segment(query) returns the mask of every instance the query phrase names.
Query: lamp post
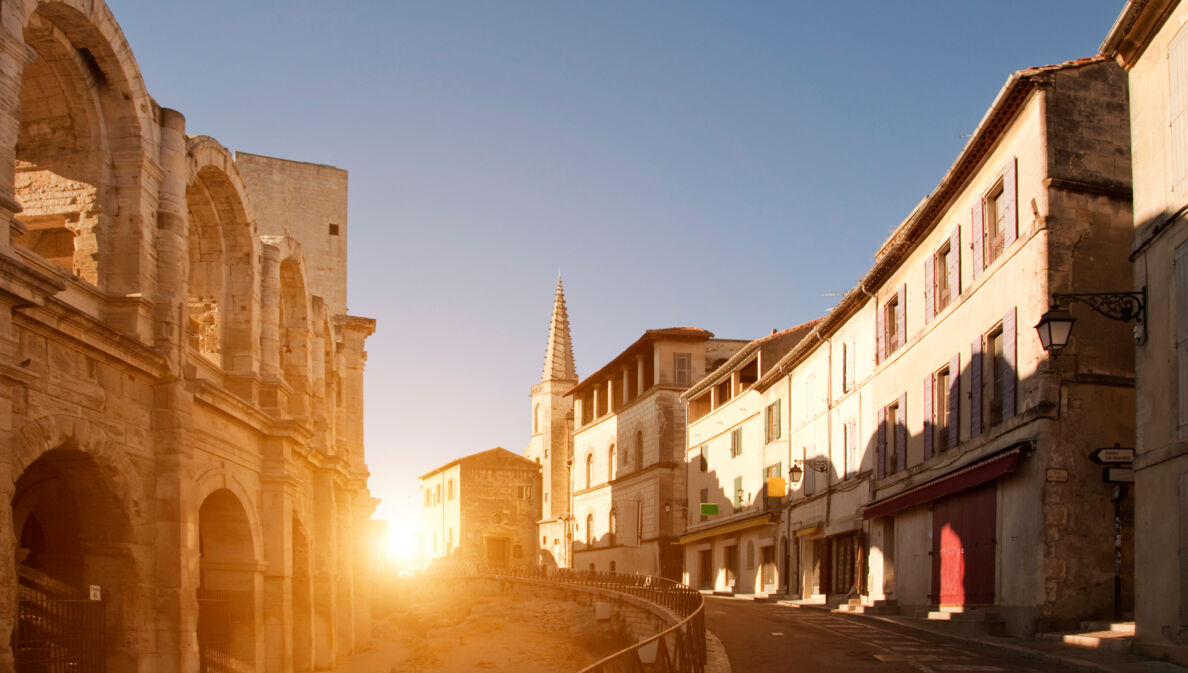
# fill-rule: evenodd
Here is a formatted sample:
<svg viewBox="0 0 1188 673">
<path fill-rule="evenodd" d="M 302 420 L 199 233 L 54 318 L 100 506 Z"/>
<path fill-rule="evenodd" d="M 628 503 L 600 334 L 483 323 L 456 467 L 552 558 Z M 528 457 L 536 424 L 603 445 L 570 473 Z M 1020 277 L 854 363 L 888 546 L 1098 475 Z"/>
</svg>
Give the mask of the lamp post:
<svg viewBox="0 0 1188 673">
<path fill-rule="evenodd" d="M 804 474 L 804 470 L 801 466 L 801 464 L 817 472 L 825 472 L 829 466 L 829 462 L 822 459 L 815 459 L 811 460 L 794 460 L 792 465 L 789 470 L 789 480 L 792 485 L 799 484 Z"/>
<path fill-rule="evenodd" d="M 1053 294 L 1049 310 L 1042 315 L 1040 320 L 1035 326 L 1044 350 L 1056 356 L 1068 343 L 1075 320 L 1067 309 L 1074 303 L 1083 303 L 1107 318 L 1124 322 L 1136 321 L 1135 336 L 1141 341 L 1146 322 L 1146 287 L 1137 292 Z"/>
</svg>

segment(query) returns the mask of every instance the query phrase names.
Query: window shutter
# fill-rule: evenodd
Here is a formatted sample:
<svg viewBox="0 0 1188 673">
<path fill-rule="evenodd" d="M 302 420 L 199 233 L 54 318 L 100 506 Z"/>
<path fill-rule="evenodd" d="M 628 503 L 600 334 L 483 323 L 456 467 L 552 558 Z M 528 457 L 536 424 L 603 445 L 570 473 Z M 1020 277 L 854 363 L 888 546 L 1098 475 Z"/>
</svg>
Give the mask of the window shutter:
<svg viewBox="0 0 1188 673">
<path fill-rule="evenodd" d="M 930 459 L 933 454 L 933 427 L 934 423 L 933 402 L 933 390 L 935 383 L 935 374 L 930 374 L 924 378 L 923 412 L 922 416 L 923 422 L 924 460 Z"/>
<path fill-rule="evenodd" d="M 765 443 L 769 443 L 772 441 L 771 426 L 773 416 L 771 407 L 769 405 L 764 416 L 765 424 Z"/>
<path fill-rule="evenodd" d="M 900 394 L 898 401 L 899 411 L 897 415 L 896 440 L 896 467 L 897 471 L 902 471 L 906 469 L 907 440 L 906 423 L 907 418 L 906 409 L 906 392 Z"/>
<path fill-rule="evenodd" d="M 982 340 L 980 336 L 971 344 L 971 360 L 970 364 L 971 382 L 970 434 L 971 438 L 981 433 L 982 368 Z"/>
<path fill-rule="evenodd" d="M 898 293 L 898 303 L 896 309 L 897 331 L 897 342 L 894 347 L 897 348 L 902 347 L 906 342 L 906 284 L 901 284 Z"/>
<path fill-rule="evenodd" d="M 1003 189 L 1006 196 L 1006 211 L 1004 215 L 1004 248 L 1012 244 L 1018 237 L 1017 179 L 1017 159 L 1013 156 L 1008 162 L 1003 172 Z"/>
<path fill-rule="evenodd" d="M 881 479 L 885 477 L 886 427 L 886 409 L 881 407 L 877 411 L 876 421 L 877 425 L 876 455 L 875 457 L 877 478 Z"/>
<path fill-rule="evenodd" d="M 1016 326 L 1017 308 L 1013 307 L 1004 315 L 1002 326 L 1003 348 L 1003 385 L 1002 418 L 1006 420 L 1014 416 L 1016 411 L 1017 369 L 1017 358 L 1016 347 L 1017 343 Z"/>
<path fill-rule="evenodd" d="M 971 209 L 971 234 L 973 249 L 973 263 L 972 276 L 975 283 L 979 278 L 984 268 L 983 259 L 984 261 L 983 249 L 984 241 L 983 212 L 981 199 L 979 197 Z"/>
<path fill-rule="evenodd" d="M 950 252 L 948 260 L 949 290 L 949 300 L 952 301 L 958 297 L 961 291 L 961 269 L 960 224 L 953 228 L 949 238 L 950 242 Z"/>
<path fill-rule="evenodd" d="M 1173 308 L 1175 324 L 1176 362 L 1178 389 L 1178 409 L 1180 436 L 1184 436 L 1184 430 L 1188 423 L 1188 243 L 1183 243 L 1175 249 L 1173 266 L 1174 284 Z"/>
<path fill-rule="evenodd" d="M 951 358 L 949 369 L 950 374 L 949 383 L 949 415 L 948 438 L 948 448 L 955 448 L 959 442 L 960 378 L 960 356 L 958 352 Z"/>
<path fill-rule="evenodd" d="M 885 312 L 884 307 L 875 302 L 876 316 L 876 364 L 880 363 L 885 359 L 886 349 L 885 338 L 886 334 L 885 325 Z"/>
<path fill-rule="evenodd" d="M 776 439 L 780 438 L 782 434 L 781 412 L 782 404 L 778 399 L 772 407 L 774 410 L 774 426 L 773 426 L 775 438 Z"/>
<path fill-rule="evenodd" d="M 925 324 L 929 324 L 934 316 L 935 304 L 935 264 L 936 258 L 934 254 L 924 261 L 924 295 L 925 299 L 924 314 Z"/>
</svg>

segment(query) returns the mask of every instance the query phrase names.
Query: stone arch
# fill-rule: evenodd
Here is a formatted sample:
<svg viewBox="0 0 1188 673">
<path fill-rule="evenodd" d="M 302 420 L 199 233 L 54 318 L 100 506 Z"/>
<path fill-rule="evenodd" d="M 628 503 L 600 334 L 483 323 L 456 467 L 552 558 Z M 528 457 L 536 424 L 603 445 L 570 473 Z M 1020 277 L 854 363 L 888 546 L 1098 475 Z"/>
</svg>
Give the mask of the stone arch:
<svg viewBox="0 0 1188 673">
<path fill-rule="evenodd" d="M 204 471 L 197 479 L 196 502 L 200 503 L 205 501 L 213 493 L 219 490 L 227 490 L 236 498 L 243 507 L 250 529 L 254 558 L 261 559 L 263 547 L 263 532 L 256 505 L 251 495 L 252 491 L 233 475 L 228 473 L 227 468 L 221 465 L 215 465 Z"/>
<path fill-rule="evenodd" d="M 260 564 L 250 506 L 229 488 L 215 488 L 201 498 L 198 513 L 198 547 L 199 583 L 197 592 L 199 608 L 196 630 L 201 670 L 209 670 L 215 666 L 225 666 L 230 670 L 254 670 L 262 654 L 262 641 L 258 614 L 261 607 L 260 592 Z"/>
<path fill-rule="evenodd" d="M 12 454 L 12 483 L 7 485 L 17 571 L 14 583 L 6 589 L 12 606 L 17 604 L 17 582 L 24 587 L 21 598 L 39 594 L 57 598 L 78 599 L 88 597 L 91 585 L 100 588 L 107 627 L 106 671 L 132 671 L 142 669 L 145 652 L 137 644 L 152 636 L 149 565 L 153 554 L 152 530 L 141 484 L 133 465 L 101 428 L 81 418 L 58 415 L 30 421 L 17 432 Z M 49 624 L 55 632 L 73 635 L 78 623 Z"/>
<path fill-rule="evenodd" d="M 247 189 L 230 152 L 215 140 L 206 136 L 194 136 L 187 141 L 188 179 L 186 189 L 186 205 L 189 212 L 189 258 L 188 299 L 190 323 L 187 338 L 198 353 L 231 372 L 244 373 L 253 371 L 259 356 L 259 288 L 256 260 L 260 243 Z"/>
<path fill-rule="evenodd" d="M 153 120 L 157 109 L 147 94 L 129 46 L 106 5 L 102 1 L 68 0 L 53 2 L 24 2 L 6 22 L 6 29 L 21 36 L 0 46 L 3 71 L 20 73 L 19 104 L 8 109 L 11 124 L 0 125 L 10 131 L 0 147 L 11 155 L 0 161 L 0 170 L 11 170 L 0 183 L 0 207 L 16 216 L 15 243 L 107 292 L 121 296 L 148 290 L 141 287 L 142 273 L 149 260 L 143 241 L 154 235 L 145 222 L 155 206 L 150 200 L 160 176 L 150 173 L 145 157 L 154 157 L 160 131 Z"/>
<path fill-rule="evenodd" d="M 270 369 L 284 379 L 293 392 L 289 407 L 290 413 L 301 417 L 307 412 L 312 364 L 312 297 L 309 290 L 309 276 L 300 244 L 289 236 L 262 236 L 266 266 L 262 280 L 263 286 L 262 301 L 265 311 L 261 332 L 262 361 L 273 363 Z"/>
</svg>

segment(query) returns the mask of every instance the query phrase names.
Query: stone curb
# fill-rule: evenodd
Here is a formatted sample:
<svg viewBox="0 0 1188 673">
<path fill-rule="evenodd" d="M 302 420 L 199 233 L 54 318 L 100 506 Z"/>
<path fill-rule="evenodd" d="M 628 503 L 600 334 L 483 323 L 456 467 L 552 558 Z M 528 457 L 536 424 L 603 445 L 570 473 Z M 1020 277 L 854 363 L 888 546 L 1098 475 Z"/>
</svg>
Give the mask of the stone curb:
<svg viewBox="0 0 1188 673">
<path fill-rule="evenodd" d="M 732 669 L 724 647 L 719 638 L 708 629 L 705 630 L 706 646 L 706 660 L 705 673 L 732 673 Z"/>
<path fill-rule="evenodd" d="M 781 602 L 782 605 L 809 608 L 856 619 L 874 620 L 958 641 L 996 647 L 1054 662 L 1107 673 L 1119 673 L 1122 669 L 1116 667 L 1062 654 L 962 634 L 953 634 L 918 624 L 877 615 L 866 615 L 854 613 L 835 613 L 828 605 L 814 605 L 790 604 Z"/>
</svg>

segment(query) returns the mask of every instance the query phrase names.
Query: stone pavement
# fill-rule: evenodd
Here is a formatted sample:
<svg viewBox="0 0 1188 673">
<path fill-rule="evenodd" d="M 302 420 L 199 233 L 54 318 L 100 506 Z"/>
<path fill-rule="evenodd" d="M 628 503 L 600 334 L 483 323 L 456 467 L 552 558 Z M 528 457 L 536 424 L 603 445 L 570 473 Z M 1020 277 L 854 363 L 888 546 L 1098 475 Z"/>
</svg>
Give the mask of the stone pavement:
<svg viewBox="0 0 1188 673">
<path fill-rule="evenodd" d="M 859 620 L 875 620 L 952 639 L 957 641 L 987 645 L 1037 657 L 1058 664 L 1107 673 L 1188 673 L 1188 669 L 1167 662 L 1154 660 L 1130 653 L 1104 648 L 1082 647 L 1052 640 L 1015 638 L 1002 636 L 976 635 L 954 632 L 945 622 L 899 616 L 844 613 L 833 612 L 850 619 Z M 779 604 L 792 605 L 824 611 L 831 611 L 830 607 L 824 604 L 796 601 L 779 601 Z"/>
</svg>

